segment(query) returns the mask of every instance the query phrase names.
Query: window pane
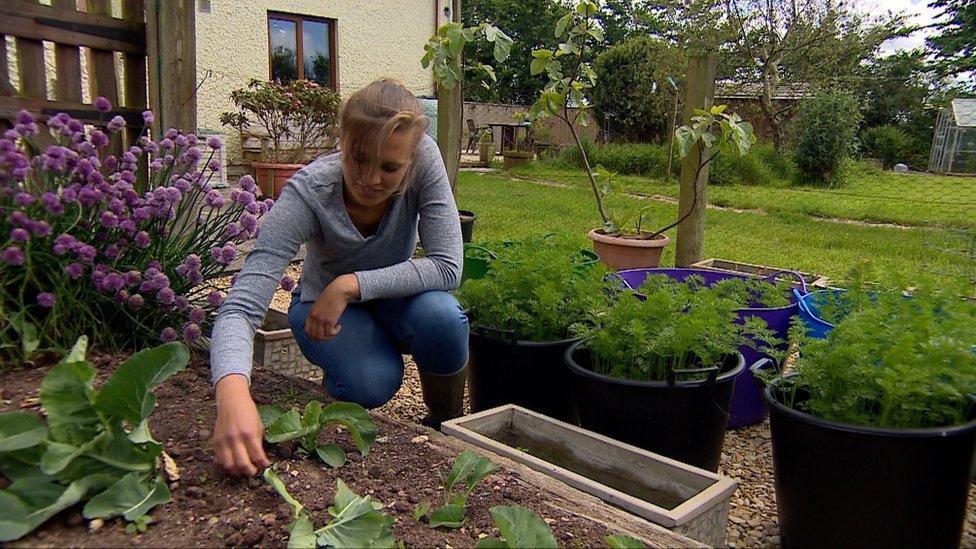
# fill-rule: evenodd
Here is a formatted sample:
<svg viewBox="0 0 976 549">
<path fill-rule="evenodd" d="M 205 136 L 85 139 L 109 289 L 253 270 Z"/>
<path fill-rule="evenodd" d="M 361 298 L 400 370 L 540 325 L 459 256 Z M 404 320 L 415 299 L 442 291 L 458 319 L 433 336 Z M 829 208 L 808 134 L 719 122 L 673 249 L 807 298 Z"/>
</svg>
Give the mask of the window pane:
<svg viewBox="0 0 976 549">
<path fill-rule="evenodd" d="M 306 79 L 315 81 L 324 86 L 331 86 L 331 64 L 329 46 L 329 23 L 324 22 L 304 20 L 302 25 L 303 43 L 304 71 Z"/>
<path fill-rule="evenodd" d="M 272 80 L 284 83 L 297 79 L 297 68 L 296 23 L 288 20 L 274 19 L 269 19 L 269 33 L 271 48 L 271 70 Z"/>
</svg>

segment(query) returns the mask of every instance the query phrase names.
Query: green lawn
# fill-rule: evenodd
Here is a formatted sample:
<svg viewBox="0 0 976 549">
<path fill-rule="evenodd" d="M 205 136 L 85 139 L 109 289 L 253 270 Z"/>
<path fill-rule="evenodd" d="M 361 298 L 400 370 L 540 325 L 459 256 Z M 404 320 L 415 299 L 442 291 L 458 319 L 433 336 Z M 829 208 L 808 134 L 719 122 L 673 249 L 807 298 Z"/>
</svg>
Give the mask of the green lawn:
<svg viewBox="0 0 976 549">
<path fill-rule="evenodd" d="M 951 245 L 946 232 L 920 228 L 869 227 L 817 219 L 801 213 L 781 210 L 764 214 L 752 212 L 738 213 L 731 211 L 709 210 L 706 215 L 705 256 L 814 272 L 840 278 L 861 259 L 868 259 L 878 270 L 878 279 L 891 280 L 933 270 L 946 272 L 960 269 L 959 261 L 938 251 Z M 590 189 L 579 184 L 564 188 L 511 179 L 504 174 L 485 174 L 461 172 L 458 186 L 459 207 L 475 211 L 478 217 L 474 234 L 475 242 L 511 239 L 553 232 L 570 235 L 583 247 L 591 247 L 585 232 L 598 225 L 598 216 Z M 652 226 L 662 226 L 675 218 L 677 205 L 618 195 L 610 198 L 609 207 L 625 208 L 640 204 L 651 204 Z M 674 265 L 674 245 L 666 249 L 661 265 Z M 552 173 L 550 179 L 566 183 L 571 182 Z M 538 174 L 540 169 L 522 171 Z"/>
<path fill-rule="evenodd" d="M 922 226 L 931 224 L 959 227 L 976 227 L 976 178 L 941 176 L 922 174 L 898 174 L 859 166 L 853 169 L 850 182 L 841 188 L 827 189 L 809 186 L 753 186 L 749 185 L 709 186 L 708 199 L 710 204 L 747 209 L 761 209 L 767 212 L 781 212 L 803 214 L 809 216 Z M 584 171 L 555 167 L 538 161 L 511 172 L 520 176 L 551 180 L 573 185 L 588 185 Z M 668 184 L 660 179 L 632 176 L 618 176 L 626 191 L 676 197 L 678 188 L 675 182 Z"/>
</svg>

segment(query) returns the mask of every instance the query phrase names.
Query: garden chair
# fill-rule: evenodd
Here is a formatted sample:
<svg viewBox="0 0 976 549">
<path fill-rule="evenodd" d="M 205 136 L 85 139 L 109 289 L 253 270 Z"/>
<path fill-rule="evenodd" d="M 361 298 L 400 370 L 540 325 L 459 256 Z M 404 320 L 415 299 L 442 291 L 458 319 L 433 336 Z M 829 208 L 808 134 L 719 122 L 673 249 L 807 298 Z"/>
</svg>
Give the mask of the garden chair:
<svg viewBox="0 0 976 549">
<path fill-rule="evenodd" d="M 467 117 L 466 121 L 468 133 L 468 141 L 465 150 L 466 153 L 471 154 L 476 149 L 481 130 L 486 129 L 487 126 L 480 127 L 476 126 L 473 119 Z"/>
</svg>

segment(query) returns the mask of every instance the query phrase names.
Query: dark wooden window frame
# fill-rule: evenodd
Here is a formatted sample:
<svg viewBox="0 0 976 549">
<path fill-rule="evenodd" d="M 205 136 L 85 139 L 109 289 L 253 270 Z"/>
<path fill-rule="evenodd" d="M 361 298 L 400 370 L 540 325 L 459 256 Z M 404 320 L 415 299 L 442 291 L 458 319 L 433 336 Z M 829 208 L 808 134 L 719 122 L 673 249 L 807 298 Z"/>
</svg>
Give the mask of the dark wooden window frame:
<svg viewBox="0 0 976 549">
<path fill-rule="evenodd" d="M 272 19 L 292 21 L 296 24 L 296 66 L 298 79 L 305 79 L 304 67 L 302 21 L 310 21 L 328 23 L 329 33 L 330 75 L 330 87 L 335 91 L 339 91 L 338 78 L 338 54 L 336 46 L 337 30 L 337 20 L 335 19 L 287 13 L 268 11 L 266 25 L 268 33 L 269 80 L 273 80 L 273 67 L 271 63 L 272 55 L 272 44 L 269 24 Z"/>
</svg>

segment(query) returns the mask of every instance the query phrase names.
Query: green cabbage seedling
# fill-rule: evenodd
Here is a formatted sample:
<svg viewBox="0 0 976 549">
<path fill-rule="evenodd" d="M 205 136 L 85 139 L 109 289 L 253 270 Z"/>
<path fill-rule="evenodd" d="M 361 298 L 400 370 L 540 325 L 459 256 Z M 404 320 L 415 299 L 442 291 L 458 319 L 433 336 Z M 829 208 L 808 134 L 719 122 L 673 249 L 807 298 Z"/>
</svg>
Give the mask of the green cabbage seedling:
<svg viewBox="0 0 976 549">
<path fill-rule="evenodd" d="M 331 424 L 340 424 L 348 430 L 357 448 L 365 458 L 376 438 L 377 432 L 375 424 L 365 409 L 360 405 L 349 402 L 335 402 L 323 408 L 318 401 L 310 401 L 301 415 L 294 409 L 289 410 L 276 406 L 260 406 L 259 413 L 266 430 L 265 439 L 271 443 L 279 443 L 299 438 L 300 451 L 307 455 L 316 455 L 330 467 L 341 467 L 346 461 L 345 453 L 337 444 L 331 443 L 319 445 L 318 440 L 319 434 L 324 427 Z"/>
</svg>

